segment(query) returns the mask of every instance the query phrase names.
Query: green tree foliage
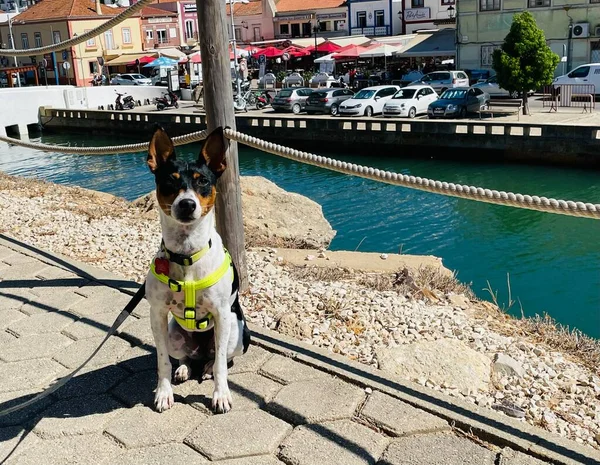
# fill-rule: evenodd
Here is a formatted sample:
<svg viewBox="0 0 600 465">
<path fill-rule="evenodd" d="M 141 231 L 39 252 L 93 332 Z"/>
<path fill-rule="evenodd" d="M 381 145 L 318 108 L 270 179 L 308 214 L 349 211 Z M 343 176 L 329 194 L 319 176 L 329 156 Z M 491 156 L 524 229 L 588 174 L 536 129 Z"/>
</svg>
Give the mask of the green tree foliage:
<svg viewBox="0 0 600 465">
<path fill-rule="evenodd" d="M 547 45 L 544 33 L 537 25 L 535 20 L 530 12 L 522 12 L 514 15 L 510 31 L 507 35 L 501 48 L 494 51 L 493 58 L 493 68 L 496 72 L 499 85 L 510 92 L 516 91 L 522 94 L 525 102 L 525 111 L 527 114 L 527 92 L 550 84 L 554 76 L 554 72 L 560 60 L 559 56 L 553 52 Z"/>
</svg>

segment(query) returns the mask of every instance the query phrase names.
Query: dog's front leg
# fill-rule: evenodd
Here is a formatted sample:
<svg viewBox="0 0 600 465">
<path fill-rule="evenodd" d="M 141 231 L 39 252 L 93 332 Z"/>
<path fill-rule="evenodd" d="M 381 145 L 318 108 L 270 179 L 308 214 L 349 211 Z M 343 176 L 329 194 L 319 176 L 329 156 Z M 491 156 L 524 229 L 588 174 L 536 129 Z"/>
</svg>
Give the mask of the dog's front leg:
<svg viewBox="0 0 600 465">
<path fill-rule="evenodd" d="M 231 409 L 232 399 L 229 389 L 227 379 L 227 357 L 229 338 L 231 329 L 230 321 L 232 314 L 229 307 L 221 308 L 215 318 L 215 360 L 213 370 L 215 388 L 213 393 L 212 406 L 214 411 L 218 413 L 226 413 Z"/>
<path fill-rule="evenodd" d="M 172 407 L 174 403 L 173 393 L 171 383 L 171 374 L 172 366 L 169 358 L 168 347 L 168 313 L 163 311 L 152 308 L 150 313 L 151 319 L 151 325 L 157 351 L 158 369 L 158 382 L 156 390 L 154 403 L 157 411 L 161 412 Z"/>
</svg>

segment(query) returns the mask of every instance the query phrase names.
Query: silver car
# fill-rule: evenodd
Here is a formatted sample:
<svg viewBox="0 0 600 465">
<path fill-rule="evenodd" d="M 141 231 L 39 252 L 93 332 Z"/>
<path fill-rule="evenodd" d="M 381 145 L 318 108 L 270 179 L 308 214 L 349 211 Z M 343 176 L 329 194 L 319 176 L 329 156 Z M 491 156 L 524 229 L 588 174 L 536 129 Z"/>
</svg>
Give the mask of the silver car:
<svg viewBox="0 0 600 465">
<path fill-rule="evenodd" d="M 130 74 L 119 74 L 112 78 L 110 82 L 114 85 L 151 85 L 152 83 L 151 79 L 144 76 L 136 73 Z"/>
<path fill-rule="evenodd" d="M 272 107 L 275 112 L 282 111 L 291 111 L 296 115 L 305 109 L 307 97 L 312 93 L 312 89 L 308 88 L 285 88 L 280 91 L 273 100 L 271 104 Z"/>
<path fill-rule="evenodd" d="M 418 80 L 408 85 L 417 85 L 422 84 L 430 86 L 439 94 L 443 93 L 447 89 L 459 87 L 469 87 L 469 79 L 466 73 L 462 71 L 437 71 L 426 74 Z"/>
<path fill-rule="evenodd" d="M 340 103 L 353 97 L 354 93 L 351 89 L 330 88 L 326 89 L 314 90 L 309 96 L 306 103 L 306 112 L 309 114 L 321 113 L 330 114 L 334 116 L 338 115 Z"/>
</svg>

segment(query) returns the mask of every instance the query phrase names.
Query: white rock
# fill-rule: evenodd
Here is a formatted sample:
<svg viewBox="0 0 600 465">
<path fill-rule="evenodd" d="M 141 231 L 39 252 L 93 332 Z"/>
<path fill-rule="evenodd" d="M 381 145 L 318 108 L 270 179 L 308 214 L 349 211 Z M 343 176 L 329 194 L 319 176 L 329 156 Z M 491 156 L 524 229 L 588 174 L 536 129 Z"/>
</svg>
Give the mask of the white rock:
<svg viewBox="0 0 600 465">
<path fill-rule="evenodd" d="M 523 377 L 524 371 L 522 365 L 515 360 L 511 357 L 503 353 L 499 353 L 495 355 L 492 367 L 494 372 L 500 375 L 513 376 Z"/>
</svg>

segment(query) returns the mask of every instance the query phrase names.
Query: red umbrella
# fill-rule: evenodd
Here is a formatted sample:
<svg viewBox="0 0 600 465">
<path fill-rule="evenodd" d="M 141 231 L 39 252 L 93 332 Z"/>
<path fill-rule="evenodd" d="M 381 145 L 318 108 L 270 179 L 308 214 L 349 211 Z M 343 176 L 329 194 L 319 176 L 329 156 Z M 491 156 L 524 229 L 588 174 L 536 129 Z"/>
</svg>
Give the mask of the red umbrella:
<svg viewBox="0 0 600 465">
<path fill-rule="evenodd" d="M 275 58 L 280 57 L 284 54 L 282 50 L 272 46 L 271 46 L 264 49 L 260 50 L 252 56 L 257 57 L 263 55 L 267 58 Z"/>
<path fill-rule="evenodd" d="M 329 41 L 325 41 L 318 45 L 316 50 L 318 51 L 316 52 L 323 52 L 329 54 L 340 50 L 342 47 L 334 43 Z M 314 52 L 315 46 L 311 46 L 305 49 L 306 50 L 310 52 Z"/>
<path fill-rule="evenodd" d="M 139 59 L 139 63 L 140 65 L 145 64 L 147 64 L 155 60 L 156 58 L 157 57 L 149 56 L 144 56 L 140 58 Z M 134 59 L 133 61 L 126 64 L 129 66 L 134 66 L 136 65 L 136 61 Z"/>
<path fill-rule="evenodd" d="M 364 47 L 354 45 L 342 51 L 335 53 L 333 57 L 335 60 L 342 59 L 354 59 L 358 58 L 361 52 L 365 51 Z"/>
<path fill-rule="evenodd" d="M 288 53 L 292 57 L 297 57 L 306 56 L 310 55 L 310 51 L 308 51 L 304 48 L 302 48 L 294 46 L 291 46 L 286 48 L 281 52 Z"/>
</svg>

